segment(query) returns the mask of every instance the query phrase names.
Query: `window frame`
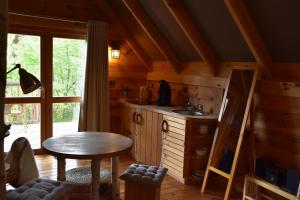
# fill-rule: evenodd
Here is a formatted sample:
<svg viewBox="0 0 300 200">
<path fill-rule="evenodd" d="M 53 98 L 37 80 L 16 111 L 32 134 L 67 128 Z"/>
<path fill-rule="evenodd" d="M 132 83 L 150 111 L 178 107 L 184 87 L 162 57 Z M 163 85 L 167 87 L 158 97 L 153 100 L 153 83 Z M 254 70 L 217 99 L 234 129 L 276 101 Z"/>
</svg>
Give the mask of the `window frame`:
<svg viewBox="0 0 300 200">
<path fill-rule="evenodd" d="M 81 96 L 65 97 L 53 97 L 53 55 L 53 38 L 80 39 L 86 40 L 86 35 L 82 30 L 78 31 L 70 31 L 67 26 L 71 22 L 66 22 L 66 30 L 60 29 L 55 29 L 42 27 L 28 26 L 21 26 L 13 24 L 9 24 L 8 32 L 14 34 L 18 34 L 38 36 L 40 37 L 40 73 L 41 75 L 40 80 L 42 84 L 41 93 L 41 97 L 6 97 L 4 101 L 5 104 L 14 104 L 35 103 L 39 103 L 41 107 L 41 116 L 40 132 L 41 144 L 45 140 L 53 135 L 53 104 L 58 103 L 77 103 L 81 101 Z M 35 154 L 41 154 L 45 153 L 42 148 L 36 149 L 34 151 Z M 51 116 L 48 114 L 51 113 Z M 61 21 L 58 23 L 62 23 Z"/>
</svg>

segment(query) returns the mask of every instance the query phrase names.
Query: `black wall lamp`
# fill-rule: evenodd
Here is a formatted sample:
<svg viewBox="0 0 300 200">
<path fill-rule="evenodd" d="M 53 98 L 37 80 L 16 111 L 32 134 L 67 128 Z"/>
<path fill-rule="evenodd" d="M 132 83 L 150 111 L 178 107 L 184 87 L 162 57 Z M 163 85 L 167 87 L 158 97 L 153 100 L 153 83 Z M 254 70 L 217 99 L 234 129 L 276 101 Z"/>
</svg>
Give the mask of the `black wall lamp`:
<svg viewBox="0 0 300 200">
<path fill-rule="evenodd" d="M 21 66 L 20 64 L 16 64 L 15 67 L 8 71 L 6 74 L 8 74 L 17 69 L 19 69 L 20 85 L 23 93 L 26 94 L 30 93 L 41 87 L 41 82 L 33 75 L 25 70 L 26 69 L 21 68 Z"/>
<path fill-rule="evenodd" d="M 117 42 L 111 42 L 110 47 L 111 45 L 111 58 L 114 59 L 119 59 L 120 57 L 121 52 L 120 48 L 120 44 Z"/>
</svg>

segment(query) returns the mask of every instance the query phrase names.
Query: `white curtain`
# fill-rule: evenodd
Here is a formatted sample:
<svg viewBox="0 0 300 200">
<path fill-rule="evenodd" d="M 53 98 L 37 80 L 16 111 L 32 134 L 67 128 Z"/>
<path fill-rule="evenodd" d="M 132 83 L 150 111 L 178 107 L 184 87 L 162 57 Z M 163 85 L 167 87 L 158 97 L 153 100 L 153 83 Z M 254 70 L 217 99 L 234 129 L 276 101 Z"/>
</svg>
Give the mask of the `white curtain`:
<svg viewBox="0 0 300 200">
<path fill-rule="evenodd" d="M 88 25 L 87 53 L 87 57 L 85 79 L 84 91 L 83 98 L 81 103 L 79 123 L 79 131 L 109 131 L 109 108 L 108 73 L 108 48 L 107 23 L 101 22 L 91 21 Z"/>
</svg>

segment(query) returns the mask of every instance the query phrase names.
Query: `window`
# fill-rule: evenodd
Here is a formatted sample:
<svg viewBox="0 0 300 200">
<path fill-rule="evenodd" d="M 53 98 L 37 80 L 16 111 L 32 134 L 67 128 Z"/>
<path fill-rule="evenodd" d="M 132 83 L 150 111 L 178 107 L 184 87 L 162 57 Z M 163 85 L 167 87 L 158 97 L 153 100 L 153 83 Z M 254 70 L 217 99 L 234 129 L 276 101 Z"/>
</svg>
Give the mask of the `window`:
<svg viewBox="0 0 300 200">
<path fill-rule="evenodd" d="M 34 75 L 41 80 L 43 86 L 43 90 L 39 89 L 29 94 L 24 95 L 20 87 L 18 69 L 7 75 L 7 83 L 5 105 L 5 119 L 6 123 L 11 124 L 10 136 L 5 139 L 5 151 L 8 151 L 13 141 L 19 137 L 25 137 L 29 139 L 33 149 L 40 149 L 42 140 L 53 135 L 58 136 L 65 133 L 77 131 L 78 125 L 80 98 L 84 77 L 85 65 L 86 43 L 84 39 L 72 38 L 63 38 L 51 33 L 33 32 L 34 34 L 9 33 L 8 38 L 7 70 L 11 69 L 17 64 L 21 64 L 23 68 Z"/>
<path fill-rule="evenodd" d="M 7 68 L 8 70 L 12 68 L 17 64 L 22 64 L 23 68 L 36 77 L 40 79 L 40 45 L 40 36 L 27 35 L 21 34 L 8 34 L 7 58 Z M 36 97 L 40 96 L 40 90 L 37 90 L 32 93 L 25 95 L 22 93 L 19 82 L 19 75 L 17 69 L 7 75 L 7 82 L 6 97 L 17 97 L 32 96 Z"/>
<path fill-rule="evenodd" d="M 10 136 L 5 139 L 5 143 L 4 145 L 5 151 L 8 151 L 13 141 L 19 137 L 25 137 L 32 141 L 32 148 L 39 149 L 41 146 L 41 103 L 42 101 L 40 93 L 40 89 L 26 95 L 24 95 L 20 87 L 18 70 L 15 70 L 7 75 L 7 80 L 5 114 L 5 119 L 6 123 L 12 124 L 10 132 Z M 40 52 L 41 40 L 40 36 L 35 35 L 13 34 L 8 34 L 7 63 L 7 68 L 8 70 L 12 68 L 17 64 L 21 63 L 23 68 L 37 77 L 40 78 L 41 70 Z"/>
<path fill-rule="evenodd" d="M 53 104 L 53 135 L 56 136 L 71 132 L 77 131 L 78 127 L 79 105 L 80 107 L 79 100 L 80 101 L 79 97 L 82 92 L 82 87 L 84 72 L 85 59 L 86 49 L 86 42 L 83 40 L 75 39 L 57 38 L 53 38 L 53 90 L 54 102 L 60 102 Z"/>
</svg>

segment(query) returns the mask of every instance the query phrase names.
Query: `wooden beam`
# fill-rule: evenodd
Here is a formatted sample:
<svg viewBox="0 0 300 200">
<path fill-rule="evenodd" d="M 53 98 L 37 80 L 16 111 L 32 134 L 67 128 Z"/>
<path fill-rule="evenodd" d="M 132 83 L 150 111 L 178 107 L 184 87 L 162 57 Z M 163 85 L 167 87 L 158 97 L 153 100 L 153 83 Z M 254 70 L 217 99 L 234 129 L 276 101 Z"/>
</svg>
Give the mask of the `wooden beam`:
<svg viewBox="0 0 300 200">
<path fill-rule="evenodd" d="M 267 78 L 271 78 L 271 73 L 269 68 L 272 64 L 272 59 L 259 33 L 255 26 L 255 25 L 249 13 L 248 12 L 243 0 L 225 0 L 225 3 L 228 9 L 246 42 L 251 51 L 260 67 L 263 73 Z"/>
<path fill-rule="evenodd" d="M 177 0 L 163 0 L 166 6 L 176 20 L 179 25 L 182 29 L 189 40 L 197 52 L 200 57 L 202 58 L 205 63 L 213 69 L 215 75 L 217 75 L 218 71 L 218 63 L 214 53 L 199 30 L 196 28 L 197 26 L 190 16 L 187 13 L 183 6 L 181 1 Z"/>
<path fill-rule="evenodd" d="M 6 62 L 7 40 L 7 35 L 8 5 L 8 0 L 0 0 L 0 199 L 6 200 L 6 183 L 5 172 L 4 151 L 4 139 L 6 132 L 7 126 L 5 125 L 4 116 L 4 100 L 5 96 L 6 80 Z"/>
<path fill-rule="evenodd" d="M 126 42 L 133 50 L 139 57 L 144 64 L 147 70 L 148 71 L 152 71 L 152 62 L 150 58 L 140 44 L 138 44 L 136 40 L 132 37 L 132 35 L 122 23 L 119 17 L 116 13 L 107 2 L 106 0 L 95 0 L 94 3 L 98 6 L 102 13 L 108 17 L 112 20 L 112 23 L 120 33 Z"/>
<path fill-rule="evenodd" d="M 168 60 L 173 66 L 177 72 L 178 73 L 179 73 L 183 70 L 183 66 L 180 60 L 172 48 L 168 43 L 166 40 L 158 30 L 151 20 L 147 15 L 145 11 L 137 0 L 122 0 L 123 2 L 134 17 L 152 41 L 164 56 L 166 60 Z"/>
<path fill-rule="evenodd" d="M 28 0 L 24 1 L 20 0 L 9 0 L 9 13 L 14 13 L 33 16 L 53 18 L 54 19 L 61 19 L 75 21 L 83 22 L 87 22 L 90 20 L 107 21 L 109 20 L 99 13 L 96 8 L 91 5 L 90 1 L 82 0 L 63 0 L 65 1 L 57 0 L 53 0 L 49 1 L 43 0 Z"/>
</svg>

